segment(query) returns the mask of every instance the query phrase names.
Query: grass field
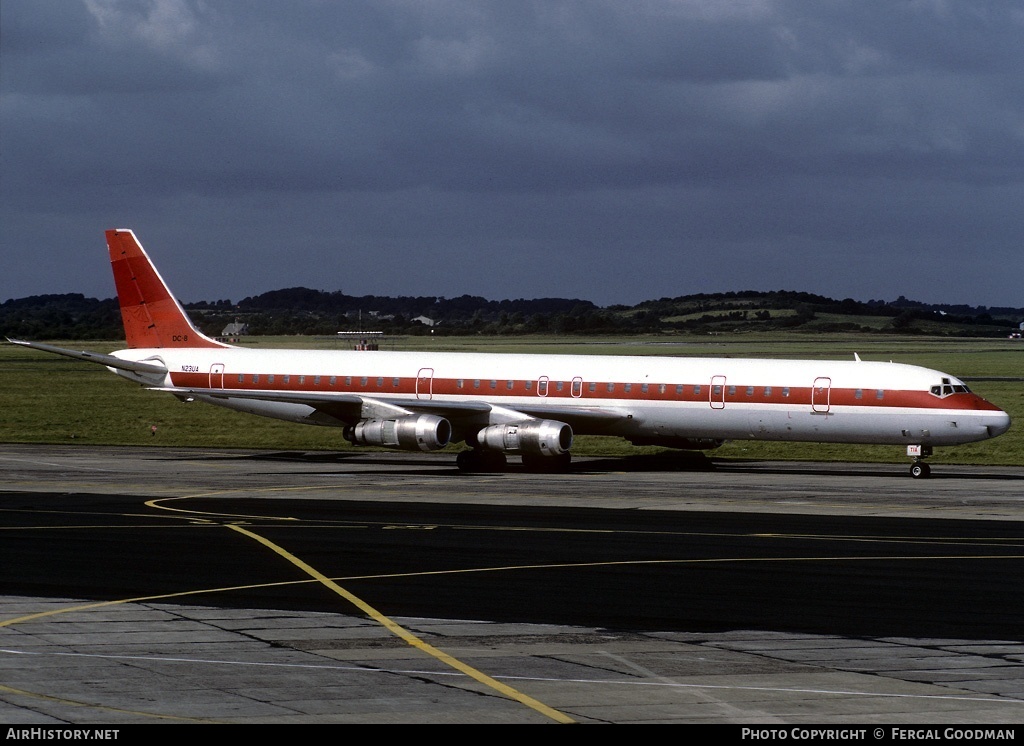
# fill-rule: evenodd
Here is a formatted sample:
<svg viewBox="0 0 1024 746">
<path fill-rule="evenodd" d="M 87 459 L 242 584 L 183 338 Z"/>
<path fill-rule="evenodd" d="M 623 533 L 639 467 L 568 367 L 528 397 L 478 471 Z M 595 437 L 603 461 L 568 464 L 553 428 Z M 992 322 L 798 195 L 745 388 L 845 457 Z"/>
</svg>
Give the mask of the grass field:
<svg viewBox="0 0 1024 746">
<path fill-rule="evenodd" d="M 78 443 L 94 445 L 229 447 L 283 450 L 346 450 L 352 448 L 341 436 L 341 429 L 304 426 L 242 414 L 199 403 L 182 403 L 169 395 L 150 392 L 115 376 L 102 367 L 3 343 L 0 347 L 0 443 Z M 931 367 L 968 380 L 971 389 L 1008 411 L 1015 423 L 1009 432 L 994 440 L 951 448 L 938 448 L 930 463 L 1019 465 L 1024 461 L 1024 342 L 1016 340 L 851 334 L 847 335 L 756 334 L 745 335 L 606 338 L 524 337 L 407 337 L 384 340 L 380 349 L 505 352 L 836 359 L 892 360 Z M 903 447 L 766 443 L 734 441 L 710 453 L 717 458 L 908 463 Z M 622 439 L 580 436 L 573 447 L 574 454 L 607 456 L 659 452 L 660 448 L 634 448 Z M 333 338 L 311 337 L 243 337 L 243 346 L 258 348 L 341 348 L 343 343 Z M 53 342 L 59 346 L 105 352 L 124 347 L 122 341 L 102 342 Z"/>
</svg>

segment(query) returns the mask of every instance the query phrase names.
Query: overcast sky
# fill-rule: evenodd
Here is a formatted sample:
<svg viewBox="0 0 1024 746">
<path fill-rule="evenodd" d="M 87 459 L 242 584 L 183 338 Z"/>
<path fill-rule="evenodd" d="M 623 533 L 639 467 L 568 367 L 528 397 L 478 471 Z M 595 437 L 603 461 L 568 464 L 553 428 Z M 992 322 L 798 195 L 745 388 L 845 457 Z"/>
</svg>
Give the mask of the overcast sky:
<svg viewBox="0 0 1024 746">
<path fill-rule="evenodd" d="M 232 299 L 295 286 L 360 295 L 482 296 L 491 300 L 569 296 L 607 305 L 697 293 L 789 289 L 845 298 L 1024 307 L 1024 6 L 1017 0 L 620 0 L 576 2 L 496 0 L 1 0 L 0 5 L 0 300 L 67 291 L 105 299 L 115 295 L 102 232 L 111 226 L 132 228 L 182 301 Z"/>
</svg>

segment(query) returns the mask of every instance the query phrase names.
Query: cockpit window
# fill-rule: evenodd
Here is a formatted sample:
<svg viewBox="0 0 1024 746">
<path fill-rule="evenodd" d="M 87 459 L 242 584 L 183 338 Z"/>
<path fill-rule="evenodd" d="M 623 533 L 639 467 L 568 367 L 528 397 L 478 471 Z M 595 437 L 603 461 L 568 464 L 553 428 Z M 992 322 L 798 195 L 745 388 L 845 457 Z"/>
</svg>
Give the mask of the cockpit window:
<svg viewBox="0 0 1024 746">
<path fill-rule="evenodd" d="M 943 385 L 934 385 L 930 387 L 931 394 L 941 397 L 945 397 L 957 393 L 971 393 L 969 388 L 965 385 L 961 384 L 953 384 L 949 383 L 949 379 L 943 378 Z"/>
</svg>

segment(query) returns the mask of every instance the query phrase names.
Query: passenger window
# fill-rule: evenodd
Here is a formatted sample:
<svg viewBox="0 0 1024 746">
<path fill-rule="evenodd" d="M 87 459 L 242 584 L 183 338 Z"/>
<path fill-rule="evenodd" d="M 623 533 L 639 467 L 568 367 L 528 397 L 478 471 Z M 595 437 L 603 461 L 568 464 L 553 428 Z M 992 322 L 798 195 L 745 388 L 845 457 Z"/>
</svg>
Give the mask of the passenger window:
<svg viewBox="0 0 1024 746">
<path fill-rule="evenodd" d="M 763 394 L 765 398 L 770 397 L 772 393 L 772 387 L 770 386 L 765 386 Z"/>
<path fill-rule="evenodd" d="M 754 387 L 752 386 L 748 386 L 746 390 L 746 395 L 749 396 L 753 396 L 754 392 Z"/>
<path fill-rule="evenodd" d="M 880 400 L 884 398 L 884 390 L 878 389 L 880 390 L 876 390 L 876 399 Z"/>
<path fill-rule="evenodd" d="M 788 387 L 783 387 L 782 392 L 782 396 L 785 397 L 789 397 L 790 395 L 790 388 Z"/>
</svg>

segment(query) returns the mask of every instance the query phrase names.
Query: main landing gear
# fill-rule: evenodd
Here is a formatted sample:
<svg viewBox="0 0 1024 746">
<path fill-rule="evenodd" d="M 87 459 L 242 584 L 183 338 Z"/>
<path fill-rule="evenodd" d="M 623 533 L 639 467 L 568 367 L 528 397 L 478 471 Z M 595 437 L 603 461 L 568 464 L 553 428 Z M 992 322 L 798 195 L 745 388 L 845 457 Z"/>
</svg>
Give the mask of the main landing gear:
<svg viewBox="0 0 1024 746">
<path fill-rule="evenodd" d="M 478 449 L 474 449 L 462 451 L 457 454 L 456 463 L 459 470 L 466 473 L 487 473 L 504 471 L 507 464 L 507 459 L 504 453 L 499 451 Z"/>
<path fill-rule="evenodd" d="M 507 464 L 506 453 L 495 450 L 476 448 L 459 452 L 456 458 L 456 464 L 460 471 L 468 473 L 493 473 L 505 471 Z M 571 455 L 568 451 L 554 456 L 531 454 L 522 454 L 522 461 L 524 469 L 529 472 L 542 473 L 553 473 L 566 470 L 571 462 Z"/>
<path fill-rule="evenodd" d="M 909 445 L 907 448 L 907 455 L 913 458 L 914 460 L 910 468 L 910 473 L 913 478 L 927 478 L 930 474 L 930 466 L 923 460 L 932 454 L 932 450 L 931 446 L 919 445 Z"/>
</svg>

